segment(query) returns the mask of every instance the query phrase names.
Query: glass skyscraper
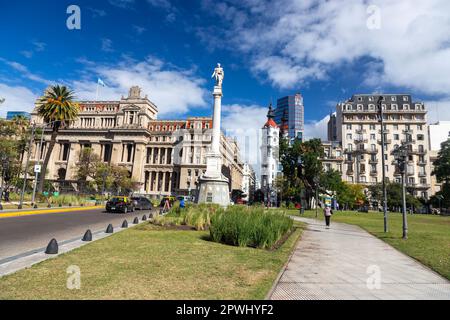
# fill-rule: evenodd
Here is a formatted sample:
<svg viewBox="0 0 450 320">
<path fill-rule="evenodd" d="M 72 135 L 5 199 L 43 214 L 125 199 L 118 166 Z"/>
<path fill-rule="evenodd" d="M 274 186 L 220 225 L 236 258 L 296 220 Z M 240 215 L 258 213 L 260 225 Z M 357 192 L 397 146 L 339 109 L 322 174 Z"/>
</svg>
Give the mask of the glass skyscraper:
<svg viewBox="0 0 450 320">
<path fill-rule="evenodd" d="M 287 126 L 288 136 L 291 139 L 299 138 L 297 139 L 303 140 L 304 134 L 304 104 L 302 95 L 298 93 L 294 95 L 288 96 L 278 99 L 277 103 L 277 107 L 275 111 L 275 116 L 274 120 L 280 127 L 283 126 L 283 120 L 284 118 Z"/>
</svg>

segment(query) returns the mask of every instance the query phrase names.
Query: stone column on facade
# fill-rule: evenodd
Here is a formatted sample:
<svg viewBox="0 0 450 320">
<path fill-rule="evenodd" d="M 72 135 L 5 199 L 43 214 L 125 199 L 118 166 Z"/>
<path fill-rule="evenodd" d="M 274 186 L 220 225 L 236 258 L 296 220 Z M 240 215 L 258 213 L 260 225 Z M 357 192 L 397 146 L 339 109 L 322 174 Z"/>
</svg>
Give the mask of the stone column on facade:
<svg viewBox="0 0 450 320">
<path fill-rule="evenodd" d="M 135 144 L 134 157 L 132 173 L 132 178 L 136 181 L 140 183 L 142 183 L 145 178 L 143 175 L 144 171 L 144 159 L 146 151 L 145 145 L 142 143 L 137 143 Z"/>
<path fill-rule="evenodd" d="M 76 142 L 72 142 L 70 146 L 68 161 L 66 175 L 66 179 L 73 180 L 75 180 L 76 176 L 77 167 L 77 163 L 79 160 L 79 153 L 81 149 L 81 148 L 80 144 Z"/>
</svg>

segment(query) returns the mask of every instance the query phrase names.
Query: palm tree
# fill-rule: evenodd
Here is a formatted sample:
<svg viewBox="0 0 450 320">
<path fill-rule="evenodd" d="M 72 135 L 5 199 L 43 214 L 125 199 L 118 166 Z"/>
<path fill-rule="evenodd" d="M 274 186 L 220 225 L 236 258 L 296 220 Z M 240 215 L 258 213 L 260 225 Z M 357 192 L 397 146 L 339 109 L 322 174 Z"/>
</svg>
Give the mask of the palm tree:
<svg viewBox="0 0 450 320">
<path fill-rule="evenodd" d="M 67 126 L 78 117 L 79 109 L 78 104 L 74 102 L 74 92 L 70 90 L 65 86 L 56 85 L 48 88 L 45 93 L 40 102 L 42 103 L 37 109 L 38 115 L 43 118 L 44 122 L 45 123 L 50 125 L 52 129 L 51 139 L 48 148 L 41 170 L 42 173 L 39 180 L 39 192 L 43 191 L 45 179 L 45 174 L 54 147 L 56 143 L 56 140 L 59 130 Z"/>
</svg>

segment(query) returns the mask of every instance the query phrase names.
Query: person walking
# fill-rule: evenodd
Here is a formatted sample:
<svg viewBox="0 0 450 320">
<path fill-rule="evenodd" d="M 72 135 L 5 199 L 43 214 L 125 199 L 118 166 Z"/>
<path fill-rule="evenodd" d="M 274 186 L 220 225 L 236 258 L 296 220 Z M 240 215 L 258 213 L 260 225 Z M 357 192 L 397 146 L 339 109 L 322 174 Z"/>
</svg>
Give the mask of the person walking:
<svg viewBox="0 0 450 320">
<path fill-rule="evenodd" d="M 333 212 L 330 206 L 327 205 L 324 209 L 324 213 L 326 224 L 326 228 L 329 229 L 330 227 L 331 217 L 333 214 Z"/>
</svg>

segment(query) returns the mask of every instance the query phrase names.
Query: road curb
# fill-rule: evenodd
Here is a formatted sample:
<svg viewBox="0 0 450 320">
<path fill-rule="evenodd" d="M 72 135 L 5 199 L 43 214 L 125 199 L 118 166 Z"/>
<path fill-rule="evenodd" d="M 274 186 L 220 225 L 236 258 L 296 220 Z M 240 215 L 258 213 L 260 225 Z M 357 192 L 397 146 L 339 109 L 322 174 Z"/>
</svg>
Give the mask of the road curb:
<svg viewBox="0 0 450 320">
<path fill-rule="evenodd" d="M 57 213 L 68 213 L 78 211 L 87 211 L 95 209 L 100 209 L 103 207 L 99 206 L 92 206 L 88 207 L 81 207 L 59 208 L 39 210 L 20 211 L 7 213 L 0 213 L 0 219 L 5 218 L 18 217 L 36 215 L 44 214 Z"/>
</svg>

